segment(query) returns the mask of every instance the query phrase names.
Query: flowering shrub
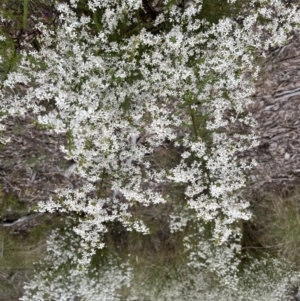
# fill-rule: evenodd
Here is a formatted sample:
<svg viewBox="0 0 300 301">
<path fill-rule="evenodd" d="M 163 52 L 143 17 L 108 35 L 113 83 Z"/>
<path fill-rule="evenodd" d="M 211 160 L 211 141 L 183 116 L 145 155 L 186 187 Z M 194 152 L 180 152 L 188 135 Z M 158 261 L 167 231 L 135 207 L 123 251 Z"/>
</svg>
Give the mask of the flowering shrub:
<svg viewBox="0 0 300 301">
<path fill-rule="evenodd" d="M 247 111 L 253 92 L 253 82 L 259 73 L 259 66 L 255 65 L 256 58 L 270 48 L 282 45 L 290 36 L 295 25 L 299 24 L 299 13 L 295 7 L 288 7 L 279 0 L 255 0 L 240 4 L 238 13 L 209 22 L 203 15 L 204 6 L 201 0 L 185 1 L 134 1 L 130 0 L 88 1 L 73 0 L 56 5 L 60 15 L 57 28 L 53 30 L 42 24 L 37 25 L 40 32 L 41 51 L 23 51 L 20 65 L 17 71 L 9 74 L 3 84 L 1 110 L 13 115 L 17 113 L 24 114 L 29 111 L 35 114 L 41 124 L 51 124 L 56 132 L 66 133 L 69 141 L 68 147 L 61 146 L 67 157 L 77 163 L 76 172 L 88 181 L 82 188 L 57 190 L 57 197 L 40 204 L 40 212 L 66 212 L 77 216 L 77 222 L 73 229 L 80 238 L 79 263 L 87 266 L 98 248 L 103 248 L 103 237 L 109 222 L 120 222 L 126 229 L 146 234 L 150 231 L 142 219 L 137 219 L 133 213 L 135 207 L 155 205 L 174 201 L 169 199 L 166 192 L 158 192 L 161 186 L 179 185 L 185 189 L 185 197 L 180 201 L 195 212 L 198 220 L 209 225 L 210 232 L 203 258 L 214 272 L 223 261 L 227 270 L 239 251 L 236 246 L 240 233 L 239 221 L 250 219 L 249 204 L 238 193 L 245 185 L 245 172 L 256 163 L 237 159 L 237 154 L 258 145 L 255 129 L 255 121 Z M 158 168 L 151 159 L 159 150 L 174 148 L 181 156 L 166 168 Z M 25 93 L 18 93 L 16 88 L 20 83 L 27 88 Z M 211 261 L 210 247 L 215 248 L 215 262 Z M 218 248 L 226 248 L 226 256 L 222 258 Z M 234 266 L 233 279 L 237 272 L 238 260 Z M 180 229 L 180 218 L 176 227 Z M 233 5 L 237 1 L 227 1 Z"/>
<path fill-rule="evenodd" d="M 81 270 L 77 268 L 76 255 L 76 246 L 80 241 L 80 237 L 74 235 L 70 235 L 71 231 L 65 235 L 55 231 L 51 235 L 48 240 L 48 246 L 47 248 L 48 254 L 40 268 L 40 272 L 35 276 L 33 280 L 25 285 L 25 295 L 20 299 L 24 301 L 31 300 L 73 300 L 76 296 L 82 300 L 95 300 L 112 301 L 120 300 L 120 295 L 116 291 L 124 286 L 129 286 L 132 277 L 130 267 L 125 264 L 117 265 L 117 262 L 110 258 L 105 266 L 98 266 L 98 269 L 94 268 L 87 270 Z"/>
<path fill-rule="evenodd" d="M 244 260 L 251 260 L 247 267 L 241 270 L 237 276 L 238 265 L 229 247 L 223 245 L 219 247 L 213 245 L 205 238 L 204 227 L 198 224 L 198 232 L 191 233 L 186 240 L 191 258 L 191 263 L 187 265 L 176 265 L 177 273 L 171 275 L 168 271 L 152 276 L 153 271 L 142 264 L 140 268 L 134 263 L 138 260 L 129 255 L 122 259 L 114 255 L 99 254 L 86 269 L 78 269 L 77 262 L 79 258 L 78 248 L 81 238 L 70 231 L 66 232 L 54 231 L 48 240 L 48 254 L 44 261 L 38 265 L 36 274 L 25 286 L 25 293 L 20 300 L 25 301 L 56 300 L 108 301 L 129 300 L 135 301 L 142 300 L 173 300 L 178 301 L 203 300 L 240 301 L 238 300 L 253 301 L 259 300 L 266 301 L 274 300 L 279 301 L 292 300 L 299 286 L 299 273 L 294 273 L 291 265 L 281 258 L 277 259 L 267 256 L 258 260 L 252 258 L 248 255 L 244 256 Z M 197 239 L 196 243 L 191 243 L 191 239 Z M 150 277 L 155 277 L 153 282 L 149 281 Z M 202 260 L 206 258 L 206 264 Z M 154 266 L 152 270 L 159 268 Z"/>
</svg>

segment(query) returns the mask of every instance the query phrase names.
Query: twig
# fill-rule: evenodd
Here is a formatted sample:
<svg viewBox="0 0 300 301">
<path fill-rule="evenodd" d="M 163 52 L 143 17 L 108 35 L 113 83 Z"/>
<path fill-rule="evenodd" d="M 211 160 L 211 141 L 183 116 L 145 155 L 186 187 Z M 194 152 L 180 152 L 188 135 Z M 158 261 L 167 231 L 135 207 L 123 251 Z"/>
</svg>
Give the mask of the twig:
<svg viewBox="0 0 300 301">
<path fill-rule="evenodd" d="M 23 0 L 23 24 L 22 26 L 24 31 L 27 27 L 27 23 L 28 11 L 28 0 Z"/>
</svg>

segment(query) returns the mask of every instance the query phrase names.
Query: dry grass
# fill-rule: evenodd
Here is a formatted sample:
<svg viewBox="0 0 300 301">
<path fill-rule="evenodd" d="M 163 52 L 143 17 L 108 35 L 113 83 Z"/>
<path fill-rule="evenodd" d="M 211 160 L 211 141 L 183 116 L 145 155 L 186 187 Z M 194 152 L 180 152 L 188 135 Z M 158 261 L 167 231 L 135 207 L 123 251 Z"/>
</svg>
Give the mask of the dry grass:
<svg viewBox="0 0 300 301">
<path fill-rule="evenodd" d="M 24 282 L 30 281 L 30 276 L 33 274 L 34 262 L 42 259 L 45 255 L 46 247 L 46 242 L 44 238 L 38 240 L 30 239 L 17 235 L 12 235 L 10 229 L 4 228 L 0 228 L 0 300 L 18 300 L 18 298 L 22 296 Z"/>
<path fill-rule="evenodd" d="M 46 254 L 46 245 L 47 237 L 51 230 L 60 226 L 63 222 L 60 218 L 55 216 L 50 219 L 49 216 L 42 216 L 31 221 L 33 224 L 20 223 L 12 227 L 0 227 L 0 301 L 17 301 L 22 296 L 24 283 L 30 281 L 33 274 L 35 273 L 34 268 L 35 268 L 34 264 L 44 258 Z"/>
<path fill-rule="evenodd" d="M 245 230 L 245 237 L 249 239 L 246 243 L 247 247 L 266 249 L 273 251 L 278 251 L 288 259 L 300 266 L 300 194 L 300 189 L 296 189 L 287 195 L 280 195 L 280 193 L 266 193 L 262 194 L 255 200 L 253 200 L 252 209 L 254 214 L 251 222 L 246 225 Z"/>
</svg>

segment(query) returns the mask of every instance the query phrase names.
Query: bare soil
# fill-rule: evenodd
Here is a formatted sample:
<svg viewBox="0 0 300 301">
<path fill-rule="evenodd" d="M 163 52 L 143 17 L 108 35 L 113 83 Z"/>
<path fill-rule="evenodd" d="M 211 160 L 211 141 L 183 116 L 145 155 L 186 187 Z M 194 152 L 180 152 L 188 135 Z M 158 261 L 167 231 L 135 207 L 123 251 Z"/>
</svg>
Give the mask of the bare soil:
<svg viewBox="0 0 300 301">
<path fill-rule="evenodd" d="M 247 156 L 255 159 L 258 164 L 251 172 L 250 179 L 250 186 L 252 190 L 266 190 L 279 191 L 283 193 L 295 187 L 300 181 L 300 38 L 299 34 L 295 34 L 286 45 L 270 52 L 265 61 L 261 67 L 262 71 L 259 79 L 256 83 L 256 92 L 254 97 L 255 101 L 250 110 L 258 123 L 257 129 L 260 134 L 260 146 L 247 153 Z"/>
</svg>

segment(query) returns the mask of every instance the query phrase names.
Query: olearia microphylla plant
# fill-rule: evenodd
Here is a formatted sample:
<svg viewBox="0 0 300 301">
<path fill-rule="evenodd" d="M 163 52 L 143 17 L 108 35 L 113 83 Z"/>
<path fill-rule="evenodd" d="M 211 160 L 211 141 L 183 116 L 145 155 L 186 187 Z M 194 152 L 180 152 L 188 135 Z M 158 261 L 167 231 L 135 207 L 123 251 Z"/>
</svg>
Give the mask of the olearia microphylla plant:
<svg viewBox="0 0 300 301">
<path fill-rule="evenodd" d="M 76 172 L 88 183 L 77 189 L 57 189 L 57 197 L 40 204 L 40 212 L 63 212 L 76 215 L 78 222 L 72 229 L 80 238 L 79 263 L 83 266 L 88 265 L 97 249 L 103 247 L 103 237 L 109 223 L 120 222 L 126 229 L 147 234 L 149 230 L 143 220 L 135 218 L 133 208 L 172 202 L 158 188 L 162 186 L 180 185 L 186 192 L 181 202 L 196 213 L 197 220 L 209 226 L 210 242 L 216 250 L 213 256 L 222 256 L 217 249 L 227 247 L 224 261 L 236 259 L 241 250 L 235 246 L 241 234 L 240 221 L 250 219 L 249 204 L 238 193 L 246 184 L 245 171 L 250 169 L 256 162 L 237 160 L 237 154 L 258 145 L 255 129 L 256 123 L 247 109 L 254 91 L 253 82 L 260 72 L 255 62 L 258 56 L 263 55 L 271 47 L 276 47 L 285 43 L 300 20 L 299 12 L 296 7 L 286 5 L 278 0 L 253 0 L 240 4 L 239 14 L 219 18 L 216 22 L 208 22 L 205 18 L 201 18 L 202 0 L 186 1 L 135 1 L 131 0 L 87 1 L 73 0 L 56 5 L 60 14 L 57 28 L 49 30 L 44 24 L 36 25 L 40 32 L 40 51 L 23 51 L 18 71 L 9 73 L 3 84 L 1 110 L 11 115 L 33 113 L 41 124 L 50 124 L 56 132 L 68 134 L 69 147 L 60 146 L 66 157 L 77 162 Z M 180 158 L 167 168 L 159 168 L 149 158 L 163 148 L 167 150 L 174 147 L 180 154 Z M 16 86 L 21 83 L 26 87 L 26 93 L 18 94 Z M 76 6 L 84 3 L 85 8 L 81 14 Z M 237 124 L 243 124 L 247 130 L 239 132 Z M 210 262 L 208 251 L 203 255 L 204 261 Z M 211 263 L 214 272 L 217 268 Z M 237 1 L 230 1 L 232 6 Z"/>
<path fill-rule="evenodd" d="M 96 301 L 100 300 L 107 301 L 114 301 L 121 300 L 119 291 L 123 287 L 129 287 L 132 276 L 131 269 L 127 264 L 120 264 L 111 256 L 105 259 L 105 266 L 100 264 L 96 267 L 91 267 L 88 269 L 78 269 L 77 260 L 77 244 L 80 243 L 80 236 L 75 235 L 70 231 L 63 234 L 58 231 L 53 231 L 47 242 L 47 252 L 48 254 L 42 263 L 37 263 L 37 270 L 41 270 L 30 282 L 25 285 L 25 292 L 23 297 L 19 299 L 24 301 L 51 300 L 62 300 L 66 301 L 71 300 L 85 300 Z"/>
<path fill-rule="evenodd" d="M 238 267 L 229 246 L 222 245 L 221 248 L 217 248 L 206 239 L 205 227 L 197 223 L 198 232 L 188 236 L 186 240 L 189 254 L 192 258 L 191 264 L 179 267 L 178 275 L 169 277 L 167 283 L 158 283 L 154 286 L 146 282 L 151 275 L 149 269 L 138 270 L 132 267 L 132 259 L 129 253 L 125 260 L 111 254 L 98 256 L 97 261 L 93 259 L 90 265 L 78 270 L 78 246 L 82 238 L 69 231 L 54 231 L 48 239 L 47 246 L 48 253 L 43 262 L 37 264 L 36 273 L 31 280 L 25 286 L 25 293 L 20 300 L 25 301 L 58 300 L 105 301 L 137 300 L 178 301 L 202 300 L 207 301 L 211 300 L 230 301 L 255 301 L 259 300 L 266 301 L 282 301 L 291 300 L 294 288 L 299 287 L 299 274 L 290 272 L 293 268 L 283 259 L 278 259 L 267 256 L 259 260 L 253 259 L 246 269 L 242 271 L 238 280 L 231 276 L 236 275 L 235 271 Z M 188 241 L 195 239 L 192 249 Z M 217 274 L 221 279 L 220 284 L 216 279 Z M 244 258 L 250 260 L 249 255 Z"/>
</svg>

